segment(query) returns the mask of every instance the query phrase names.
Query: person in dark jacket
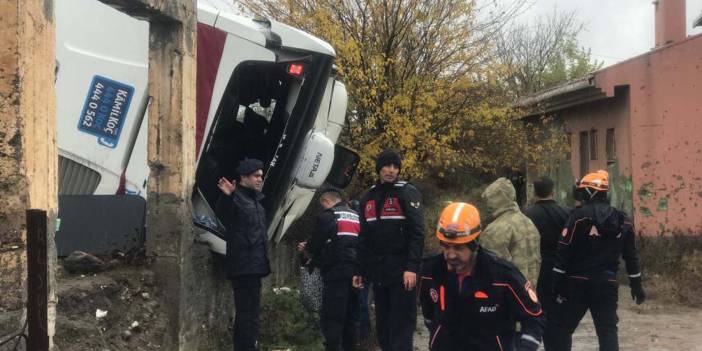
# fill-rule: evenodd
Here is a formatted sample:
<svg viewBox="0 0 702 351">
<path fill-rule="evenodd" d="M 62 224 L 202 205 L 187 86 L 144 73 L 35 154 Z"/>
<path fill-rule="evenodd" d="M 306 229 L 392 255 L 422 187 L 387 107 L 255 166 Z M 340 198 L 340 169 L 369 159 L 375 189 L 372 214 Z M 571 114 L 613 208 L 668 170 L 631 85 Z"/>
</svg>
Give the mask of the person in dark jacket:
<svg viewBox="0 0 702 351">
<path fill-rule="evenodd" d="M 560 235 L 565 225 L 569 215 L 570 209 L 559 205 L 554 199 L 554 182 L 549 178 L 544 176 L 539 178 L 533 183 L 536 200 L 534 204 L 526 209 L 525 213 L 532 221 L 538 230 L 540 235 L 540 247 L 541 263 L 538 282 L 536 291 L 542 306 L 546 312 L 554 300 L 551 293 L 552 281 L 552 270 Z M 546 345 L 547 341 L 545 338 L 544 342 Z"/>
<path fill-rule="evenodd" d="M 323 293 L 320 323 L 325 340 L 325 350 L 330 351 L 342 350 L 349 351 L 354 350 L 356 339 L 355 335 L 359 316 L 359 294 L 357 289 L 352 286 L 352 278 L 357 265 L 357 249 L 360 226 L 358 214 L 349 207 L 343 200 L 339 189 L 330 187 L 322 190 L 319 200 L 323 210 L 318 216 L 314 232 L 311 238 L 305 243 L 301 243 L 299 248 L 305 251 L 311 260 L 311 265 L 321 269 L 323 281 Z"/>
<path fill-rule="evenodd" d="M 423 252 L 424 240 L 424 224 L 421 204 L 422 200 L 419 191 L 409 183 L 398 180 L 401 164 L 400 154 L 391 150 L 382 151 L 376 161 L 376 170 L 379 176 L 378 182 L 365 193 L 359 201 L 361 206 L 360 219 L 361 224 L 360 243 L 360 275 L 354 278 L 354 286 L 362 287 L 362 278 L 373 284 L 376 314 L 376 328 L 380 347 L 384 351 L 413 351 L 413 334 L 416 322 L 415 286 Z"/>
<path fill-rule="evenodd" d="M 234 351 L 251 351 L 256 349 L 259 325 L 261 279 L 271 273 L 267 253 L 267 232 L 265 214 L 261 201 L 263 197 L 260 191 L 263 183 L 263 163 L 256 159 L 248 159 L 241 162 L 236 170 L 239 176 L 238 182 L 220 178 L 217 185 L 222 192 L 216 206 L 216 212 L 226 228 L 226 238 L 227 246 L 225 264 L 225 271 L 233 286 L 235 309 L 234 334 Z"/>
<path fill-rule="evenodd" d="M 536 351 L 539 346 L 544 324 L 542 310 L 531 284 L 512 263 L 481 247 L 478 240 L 481 233 L 480 215 L 477 209 L 469 203 L 454 202 L 448 205 L 442 212 L 438 222 L 436 234 L 444 253 L 425 259 L 420 280 L 420 300 L 425 323 L 430 333 L 429 349 L 433 351 Z M 521 327 L 520 333 L 515 332 L 517 321 Z"/>
<path fill-rule="evenodd" d="M 571 351 L 572 335 L 585 313 L 590 310 L 595 326 L 601 351 L 618 351 L 617 323 L 618 283 L 616 279 L 620 257 L 624 258 L 632 297 L 637 304 L 644 303 L 645 295 L 642 284 L 638 253 L 636 248 L 634 227 L 630 219 L 622 212 L 612 207 L 607 200 L 609 183 L 607 171 L 599 171 L 585 175 L 580 181 L 577 187 L 584 201 L 584 205 L 572 212 L 560 237 L 553 269 L 555 302 L 548 315 L 548 334 L 553 345 L 548 345 L 547 351 Z"/>
</svg>

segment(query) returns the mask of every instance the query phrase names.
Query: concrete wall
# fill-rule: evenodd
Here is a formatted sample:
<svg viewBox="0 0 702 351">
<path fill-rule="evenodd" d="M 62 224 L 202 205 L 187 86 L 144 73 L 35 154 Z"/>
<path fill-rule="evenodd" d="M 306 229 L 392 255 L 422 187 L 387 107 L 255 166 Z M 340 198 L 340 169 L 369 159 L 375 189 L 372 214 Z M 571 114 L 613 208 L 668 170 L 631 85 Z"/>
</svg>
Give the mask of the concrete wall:
<svg viewBox="0 0 702 351">
<path fill-rule="evenodd" d="M 580 178 L 584 174 L 601 169 L 608 170 L 610 174 L 611 189 L 610 194 L 611 203 L 631 215 L 633 213 L 631 197 L 631 167 L 629 121 L 629 93 L 627 88 L 621 86 L 614 97 L 568 108 L 554 113 L 557 121 L 562 122 L 564 131 L 571 134 L 570 155 L 570 161 L 564 160 L 552 164 L 546 174 L 555 181 L 555 197 L 558 202 L 567 205 L 572 206 L 574 202 L 572 198 L 572 187 L 576 178 Z M 593 129 L 597 131 L 596 148 L 597 159 L 592 160 L 589 155 L 589 149 L 585 161 L 586 169 L 581 169 L 580 140 L 580 132 L 588 132 L 588 147 L 590 142 L 590 133 Z M 606 150 L 606 139 L 607 129 L 614 129 L 616 156 L 614 160 L 608 160 Z M 540 175 L 534 170 L 529 170 L 528 174 L 529 192 L 530 197 L 533 190 L 532 182 Z"/>
<path fill-rule="evenodd" d="M 702 234 L 702 173 L 702 139 L 698 136 L 702 125 L 702 102 L 699 85 L 702 80 L 702 35 L 674 44 L 666 46 L 594 73 L 594 84 L 604 91 L 608 98 L 555 112 L 565 124 L 565 130 L 572 134 L 570 172 L 578 178 L 583 174 L 580 157 L 580 133 L 597 129 L 597 160 L 586 160 L 587 172 L 601 169 L 609 170 L 611 178 L 611 198 L 614 205 L 633 215 L 638 231 L 646 234 L 669 233 Z M 616 162 L 608 162 L 606 155 L 606 130 L 615 128 Z M 554 178 L 562 180 L 568 172 L 561 169 Z"/>
<path fill-rule="evenodd" d="M 53 255 L 49 258 L 52 266 L 55 261 L 55 249 L 53 240 L 57 202 L 57 152 L 55 140 L 54 43 L 53 2 L 49 0 L 6 1 L 0 8 L 0 125 L 0 296 L 0 316 L 17 316 L 24 306 L 26 277 L 26 237 L 25 210 L 33 208 L 46 210 L 49 215 L 49 248 Z M 53 322 L 55 299 L 53 292 L 53 275 L 50 267 L 49 334 L 53 334 Z M 11 331 L 4 328 L 19 328 L 21 321 L 12 320 L 0 325 L 0 335 Z"/>
<path fill-rule="evenodd" d="M 610 171 L 611 190 L 610 195 L 613 205 L 632 215 L 639 232 L 649 235 L 660 233 L 702 234 L 702 138 L 698 135 L 702 127 L 702 104 L 700 84 L 702 80 L 702 36 L 698 35 L 677 43 L 666 46 L 594 73 L 594 84 L 605 93 L 607 98 L 558 111 L 554 114 L 565 123 L 565 131 L 571 133 L 571 152 L 570 169 L 557 165 L 551 167 L 551 176 L 557 181 L 557 197 L 563 201 L 562 193 L 568 189 L 573 176 L 580 177 L 583 173 L 603 169 Z M 586 160 L 586 170 L 582 169 L 580 159 L 580 132 L 588 132 L 597 129 L 597 160 Z M 610 127 L 615 129 L 616 162 L 608 162 L 606 155 L 606 132 Z"/>
<path fill-rule="evenodd" d="M 616 144 L 616 160 L 622 174 L 630 174 L 631 169 L 630 150 L 630 140 L 628 120 L 628 93 L 626 89 L 621 89 L 616 97 L 583 105 L 556 114 L 565 121 L 565 131 L 571 133 L 571 171 L 578 178 L 585 174 L 601 169 L 607 169 L 608 163 L 606 152 L 606 135 L 607 129 L 614 129 Z M 597 159 L 593 161 L 589 155 L 585 161 L 587 169 L 581 169 L 580 140 L 580 132 L 590 133 L 593 129 L 597 131 L 596 151 Z"/>
<path fill-rule="evenodd" d="M 574 179 L 590 172 L 602 169 L 610 172 L 611 189 L 610 193 L 611 203 L 616 207 L 632 215 L 633 211 L 631 196 L 631 139 L 629 125 L 629 88 L 619 87 L 614 97 L 578 106 L 560 112 L 556 115 L 565 122 L 565 131 L 571 133 L 571 151 L 570 174 L 575 177 L 571 180 L 571 186 Z M 580 142 L 581 132 L 588 132 L 588 147 L 590 143 L 590 133 L 593 129 L 597 131 L 596 144 L 597 159 L 591 160 L 589 149 L 585 161 L 586 169 L 582 169 L 581 165 Z M 606 141 L 607 129 L 614 129 L 616 158 L 608 161 Z"/>
<path fill-rule="evenodd" d="M 699 135 L 702 125 L 702 102 L 700 90 L 702 79 L 702 36 L 695 36 L 681 42 L 667 46 L 595 73 L 595 84 L 612 97 L 616 86 L 629 85 L 629 120 L 633 201 L 637 229 L 646 234 L 679 232 L 687 234 L 702 234 L 702 173 L 702 139 Z"/>
</svg>

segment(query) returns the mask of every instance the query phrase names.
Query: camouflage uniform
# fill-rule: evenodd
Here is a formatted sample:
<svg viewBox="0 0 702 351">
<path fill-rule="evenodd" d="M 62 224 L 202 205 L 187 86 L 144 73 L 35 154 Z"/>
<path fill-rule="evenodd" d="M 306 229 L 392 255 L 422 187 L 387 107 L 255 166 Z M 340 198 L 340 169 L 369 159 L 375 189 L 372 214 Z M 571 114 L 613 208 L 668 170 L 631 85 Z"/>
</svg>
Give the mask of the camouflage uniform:
<svg viewBox="0 0 702 351">
<path fill-rule="evenodd" d="M 538 230 L 529 218 L 522 213 L 516 203 L 516 192 L 511 182 L 505 178 L 500 178 L 493 182 L 481 195 L 492 211 L 494 219 L 482 232 L 480 238 L 481 245 L 494 252 L 499 256 L 514 263 L 517 267 L 532 284 L 538 280 L 540 265 L 540 236 Z"/>
</svg>

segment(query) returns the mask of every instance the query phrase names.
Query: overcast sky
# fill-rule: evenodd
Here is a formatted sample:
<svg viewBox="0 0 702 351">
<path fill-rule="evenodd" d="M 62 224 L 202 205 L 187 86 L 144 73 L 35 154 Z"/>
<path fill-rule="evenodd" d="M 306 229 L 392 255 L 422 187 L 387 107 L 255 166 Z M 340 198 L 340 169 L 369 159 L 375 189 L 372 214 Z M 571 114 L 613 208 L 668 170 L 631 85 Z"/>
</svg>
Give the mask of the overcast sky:
<svg viewBox="0 0 702 351">
<path fill-rule="evenodd" d="M 584 23 L 585 28 L 579 37 L 580 45 L 591 48 L 593 58 L 604 61 L 606 66 L 649 51 L 654 45 L 654 6 L 651 0 L 532 0 L 533 4 L 530 9 L 518 17 L 517 21 L 527 21 L 553 13 L 554 8 L 558 11 L 575 11 L 578 19 Z M 702 0 L 687 0 L 686 13 L 687 21 L 687 34 L 692 35 L 702 33 L 702 27 L 692 28 L 692 21 L 702 13 Z M 495 0 L 480 0 L 493 2 Z"/>
<path fill-rule="evenodd" d="M 528 10 L 515 19 L 520 22 L 534 20 L 541 16 L 549 15 L 555 11 L 575 11 L 577 17 L 585 26 L 579 37 L 580 44 L 587 48 L 591 48 L 593 58 L 604 62 L 606 66 L 635 56 L 649 51 L 654 45 L 654 6 L 651 0 L 528 0 L 531 5 Z M 692 21 L 702 13 L 702 0 L 686 0 L 686 27 L 688 36 L 702 33 L 702 27 L 692 28 Z M 237 0 L 198 0 L 220 8 L 229 6 Z M 495 4 L 502 5 L 510 3 L 515 0 L 478 0 L 480 7 L 486 4 Z"/>
</svg>

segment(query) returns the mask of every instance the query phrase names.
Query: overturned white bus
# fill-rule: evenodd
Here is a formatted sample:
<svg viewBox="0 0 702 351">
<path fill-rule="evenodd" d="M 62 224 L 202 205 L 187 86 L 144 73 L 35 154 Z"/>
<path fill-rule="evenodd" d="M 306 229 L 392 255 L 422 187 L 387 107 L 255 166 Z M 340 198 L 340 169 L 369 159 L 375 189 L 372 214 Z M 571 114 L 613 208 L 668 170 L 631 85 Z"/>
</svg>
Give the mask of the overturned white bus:
<svg viewBox="0 0 702 351">
<path fill-rule="evenodd" d="M 196 181 L 192 196 L 194 222 L 199 229 L 200 239 L 208 241 L 215 252 L 224 253 L 223 228 L 212 209 L 219 193 L 215 183 L 221 176 L 233 178 L 235 165 L 244 158 L 260 158 L 266 165 L 263 190 L 269 225 L 269 239 L 280 240 L 292 222 L 304 213 L 318 187 L 325 181 L 342 188 L 348 184 L 358 161 L 357 154 L 335 144 L 343 127 L 347 102 L 346 88 L 334 76 L 334 50 L 328 43 L 307 33 L 272 20 L 247 18 L 199 3 L 198 16 L 196 131 L 197 162 Z M 57 234 L 59 256 L 78 249 L 97 253 L 129 249 L 143 242 L 146 186 L 149 169 L 146 161 L 148 92 L 148 23 L 131 18 L 99 2 L 90 0 L 62 0 L 56 2 L 57 116 L 59 155 L 59 215 L 61 225 Z"/>
</svg>

